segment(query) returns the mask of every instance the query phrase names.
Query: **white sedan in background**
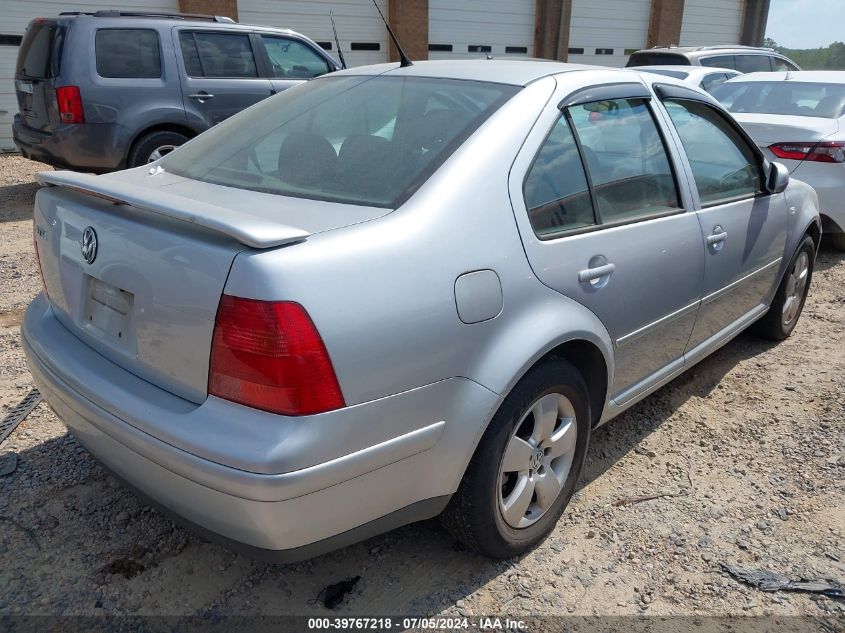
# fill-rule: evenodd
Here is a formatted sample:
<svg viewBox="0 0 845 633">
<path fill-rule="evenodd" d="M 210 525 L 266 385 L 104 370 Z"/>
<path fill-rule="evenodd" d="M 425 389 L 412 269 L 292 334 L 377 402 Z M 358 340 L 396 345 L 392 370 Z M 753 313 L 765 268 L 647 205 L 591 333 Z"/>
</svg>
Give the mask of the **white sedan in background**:
<svg viewBox="0 0 845 633">
<path fill-rule="evenodd" d="M 629 67 L 633 70 L 652 73 L 671 77 L 685 82 L 700 88 L 711 93 L 713 89 L 731 79 L 740 76 L 742 73 L 732 69 L 695 66 L 661 65 L 649 66 Z"/>
<path fill-rule="evenodd" d="M 787 166 L 792 175 L 814 187 L 818 194 L 824 232 L 830 234 L 834 247 L 845 251 L 845 71 L 794 71 L 796 72 L 756 73 L 740 76 L 718 87 L 713 94 L 734 116 L 768 157 Z"/>
</svg>

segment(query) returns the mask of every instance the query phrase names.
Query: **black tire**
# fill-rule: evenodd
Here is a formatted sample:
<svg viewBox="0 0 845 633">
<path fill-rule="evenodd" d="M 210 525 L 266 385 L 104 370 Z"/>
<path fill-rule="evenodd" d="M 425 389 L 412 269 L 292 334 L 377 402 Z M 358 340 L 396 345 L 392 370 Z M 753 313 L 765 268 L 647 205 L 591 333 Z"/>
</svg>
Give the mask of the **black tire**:
<svg viewBox="0 0 845 633">
<path fill-rule="evenodd" d="M 810 236 L 805 236 L 789 263 L 773 299 L 772 303 L 767 313 L 751 327 L 750 331 L 757 336 L 771 340 L 778 341 L 783 340 L 790 336 L 800 317 L 811 283 L 816 251 L 815 243 Z M 790 297 L 790 281 L 797 262 L 803 253 L 809 259 L 806 279 L 797 309 L 797 313 L 787 322 L 784 317 L 784 308 Z"/>
<path fill-rule="evenodd" d="M 492 558 L 509 558 L 524 553 L 537 545 L 551 532 L 571 498 L 583 467 L 588 444 L 591 424 L 588 390 L 580 373 L 566 360 L 550 360 L 541 363 L 524 376 L 502 403 L 481 440 L 458 488 L 441 517 L 444 527 L 468 547 Z M 524 415 L 534 403 L 547 394 L 561 394 L 567 398 L 574 409 L 577 434 L 570 470 L 555 501 L 543 515 L 528 527 L 516 528 L 507 523 L 500 507 L 500 486 L 499 471 L 507 445 Z"/>
<path fill-rule="evenodd" d="M 169 131 L 156 131 L 144 135 L 137 140 L 133 146 L 128 157 L 127 163 L 129 167 L 136 167 L 144 165 L 148 163 L 151 156 L 156 149 L 163 147 L 176 147 L 180 146 L 189 140 L 188 137 L 180 133 Z"/>
<path fill-rule="evenodd" d="M 831 243 L 834 248 L 840 251 L 845 251 L 845 233 L 829 233 Z"/>
</svg>

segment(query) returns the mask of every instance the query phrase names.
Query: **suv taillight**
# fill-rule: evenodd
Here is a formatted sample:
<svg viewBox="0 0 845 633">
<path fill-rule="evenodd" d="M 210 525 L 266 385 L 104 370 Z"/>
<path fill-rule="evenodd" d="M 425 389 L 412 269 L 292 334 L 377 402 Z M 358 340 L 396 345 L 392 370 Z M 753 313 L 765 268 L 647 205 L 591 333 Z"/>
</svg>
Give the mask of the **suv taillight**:
<svg viewBox="0 0 845 633">
<path fill-rule="evenodd" d="M 75 86 L 64 86 L 56 88 L 56 93 L 59 115 L 61 123 L 68 124 L 80 124 L 85 122 L 81 95 L 79 87 Z"/>
<path fill-rule="evenodd" d="M 212 342 L 208 394 L 255 408 L 285 415 L 309 415 L 340 408 L 345 404 L 329 355 L 317 330 L 306 311 L 300 304 L 292 302 L 270 302 L 223 295 L 218 310 Z"/>
<path fill-rule="evenodd" d="M 777 158 L 796 160 L 807 160 L 816 162 L 837 163 L 845 163 L 845 142 L 811 142 L 805 143 L 797 142 L 772 144 L 769 148 Z"/>
</svg>

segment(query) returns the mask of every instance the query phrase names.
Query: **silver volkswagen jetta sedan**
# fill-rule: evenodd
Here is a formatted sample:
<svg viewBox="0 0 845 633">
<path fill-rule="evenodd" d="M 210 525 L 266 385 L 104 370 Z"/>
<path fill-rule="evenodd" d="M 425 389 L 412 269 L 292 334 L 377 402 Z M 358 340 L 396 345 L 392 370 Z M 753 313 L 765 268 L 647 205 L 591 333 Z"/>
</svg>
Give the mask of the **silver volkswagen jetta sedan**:
<svg viewBox="0 0 845 633">
<path fill-rule="evenodd" d="M 673 80 L 635 72 L 526 61 L 475 61 L 370 66 L 320 78 L 253 106 L 148 167 L 102 176 L 57 172 L 41 173 L 33 226 L 45 289 L 27 310 L 22 338 L 36 384 L 72 433 L 110 470 L 159 506 L 236 547 L 276 560 L 304 558 L 442 512 L 445 525 L 467 544 L 492 557 L 522 553 L 548 535 L 571 497 L 584 462 L 591 429 L 614 417 L 750 326 L 776 340 L 792 333 L 806 297 L 820 233 L 816 194 L 762 154 L 733 120 L 708 94 Z"/>
</svg>

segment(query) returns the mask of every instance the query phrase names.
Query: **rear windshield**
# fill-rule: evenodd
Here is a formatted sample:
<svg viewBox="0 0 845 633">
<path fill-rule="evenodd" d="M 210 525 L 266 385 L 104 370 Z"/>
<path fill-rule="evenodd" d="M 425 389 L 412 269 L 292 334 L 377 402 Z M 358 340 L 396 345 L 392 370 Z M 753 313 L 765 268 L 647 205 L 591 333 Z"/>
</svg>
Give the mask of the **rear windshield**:
<svg viewBox="0 0 845 633">
<path fill-rule="evenodd" d="M 831 118 L 838 118 L 845 115 L 845 84 L 820 84 L 789 81 L 755 82 L 744 82 L 738 81 L 723 84 L 714 89 L 712 95 L 733 113 L 753 113 Z"/>
<path fill-rule="evenodd" d="M 31 22 L 19 46 L 16 69 L 16 76 L 30 78 L 48 78 L 58 75 L 61 47 L 58 42 L 60 29 L 55 22 L 41 20 Z"/>
<path fill-rule="evenodd" d="M 685 56 L 677 54 L 653 52 L 639 52 L 631 55 L 626 65 L 627 67 L 636 66 L 671 65 L 683 65 L 687 66 L 691 65 L 689 60 Z"/>
<path fill-rule="evenodd" d="M 471 81 L 427 78 L 337 76 L 315 79 L 265 101 L 223 123 L 165 157 L 160 165 L 171 173 L 206 182 L 262 192 L 352 204 L 397 208 L 497 109 L 518 91 L 518 87 Z"/>
</svg>

